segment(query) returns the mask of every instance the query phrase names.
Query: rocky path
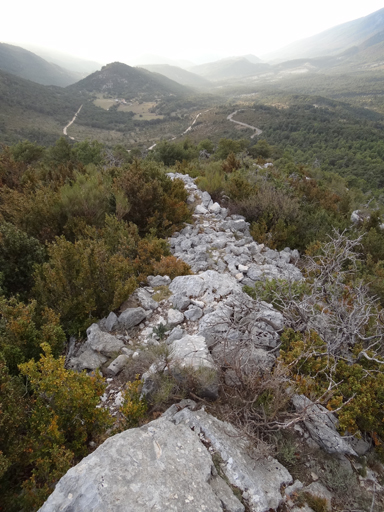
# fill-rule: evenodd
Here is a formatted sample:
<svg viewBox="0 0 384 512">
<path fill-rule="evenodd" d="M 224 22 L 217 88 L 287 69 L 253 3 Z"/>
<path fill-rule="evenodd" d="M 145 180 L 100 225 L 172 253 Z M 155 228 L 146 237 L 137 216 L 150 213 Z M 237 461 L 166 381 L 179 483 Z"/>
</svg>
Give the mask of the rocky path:
<svg viewBox="0 0 384 512">
<path fill-rule="evenodd" d="M 75 121 L 82 108 L 83 105 L 81 105 L 77 112 L 75 114 L 71 121 L 63 128 L 63 134 L 69 137 L 69 139 L 74 140 L 75 140 L 74 137 L 72 137 L 67 134 L 67 130 Z"/>
<path fill-rule="evenodd" d="M 239 112 L 237 109 L 236 111 L 227 116 L 227 120 L 253 130 L 256 132 L 251 136 L 251 138 L 255 138 L 254 137 L 262 134 L 262 130 L 258 128 L 248 124 L 234 120 L 233 117 L 235 115 Z"/>
<path fill-rule="evenodd" d="M 268 277 L 301 280 L 302 276 L 295 264 L 299 257 L 298 252 L 287 248 L 280 252 L 269 249 L 253 240 L 249 232 L 249 226 L 243 217 L 233 215 L 212 200 L 208 193 L 200 191 L 192 178 L 186 175 L 170 174 L 171 179 L 181 178 L 188 192 L 188 202 L 194 210 L 193 222 L 169 239 L 173 254 L 190 265 L 195 274 L 171 279 L 167 276 L 149 276 L 146 285 L 136 290 L 130 299 L 132 305 L 118 316 L 114 312 L 87 330 L 87 340 L 77 348 L 73 341 L 67 359 L 67 367 L 91 371 L 101 367 L 109 383 L 98 407 L 108 407 L 115 416 L 123 400 L 121 378 L 125 367 L 140 359 L 153 346 L 168 346 L 169 358 L 157 360 L 143 376 L 143 393 L 150 396 L 156 385 L 156 374 L 171 369 L 190 368 L 198 370 L 201 399 L 214 399 L 218 397 L 218 372 L 226 368 L 224 380 L 228 386 L 238 386 L 237 374 L 232 369 L 240 360 L 244 376 L 268 370 L 274 363 L 279 345 L 279 335 L 284 325 L 284 317 L 269 304 L 251 299 L 242 289 L 243 284 L 251 285 Z M 184 400 L 169 409 L 158 419 L 140 428 L 128 430 L 109 439 L 65 475 L 40 512 L 90 512 L 122 512 L 120 504 L 124 502 L 124 512 L 146 512 L 150 510 L 163 510 L 179 512 L 267 512 L 280 510 L 299 512 L 292 497 L 300 489 L 326 498 L 329 511 L 332 496 L 324 486 L 315 481 L 306 487 L 298 480 L 293 484 L 292 476 L 278 461 L 270 457 L 250 457 L 250 447 L 233 426 L 209 415 L 192 400 Z M 355 455 L 354 450 L 341 439 L 327 411 L 313 409 L 312 418 L 304 423 L 310 434 L 299 428 L 304 440 L 311 436 L 319 446 L 325 440 L 324 449 L 330 453 Z M 309 399 L 296 397 L 295 407 L 299 411 L 308 405 Z"/>
</svg>

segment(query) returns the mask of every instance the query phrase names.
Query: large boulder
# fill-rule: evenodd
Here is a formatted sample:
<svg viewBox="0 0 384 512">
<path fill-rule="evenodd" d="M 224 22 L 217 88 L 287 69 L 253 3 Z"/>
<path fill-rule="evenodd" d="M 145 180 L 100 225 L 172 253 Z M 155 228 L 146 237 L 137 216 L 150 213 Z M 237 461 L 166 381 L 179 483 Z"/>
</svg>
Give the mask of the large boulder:
<svg viewBox="0 0 384 512">
<path fill-rule="evenodd" d="M 92 324 L 87 330 L 87 340 L 85 346 L 95 352 L 101 354 L 105 356 L 110 357 L 114 355 L 121 350 L 122 347 L 124 347 L 124 342 L 112 335 L 108 333 L 101 331 L 97 324 Z"/>
<path fill-rule="evenodd" d="M 128 330 L 137 325 L 146 318 L 146 313 L 143 308 L 139 307 L 140 308 L 129 308 L 122 312 L 119 318 L 119 327 L 123 329 Z"/>
<path fill-rule="evenodd" d="M 108 439 L 93 453 L 84 459 L 76 466 L 70 469 L 57 485 L 54 491 L 39 512 L 147 512 L 150 510 L 186 512 L 195 512 L 199 510 L 209 512 L 223 512 L 221 501 L 209 483 L 211 478 L 212 460 L 208 451 L 188 426 L 172 424 L 163 417 L 140 428 L 128 430 Z"/>
<path fill-rule="evenodd" d="M 256 458 L 251 456 L 250 446 L 240 435 L 236 428 L 228 423 L 223 422 L 203 411 L 193 412 L 186 408 L 174 415 L 173 421 L 177 424 L 187 425 L 209 445 L 211 453 L 215 453 L 221 469 L 231 485 L 239 489 L 242 493 L 243 498 L 252 512 L 265 512 L 277 509 L 282 501 L 280 489 L 284 485 L 290 484 L 293 480 L 289 472 L 276 460 L 272 458 Z"/>
<path fill-rule="evenodd" d="M 215 418 L 203 411 L 193 412 L 173 405 L 162 417 L 140 428 L 131 429 L 107 439 L 100 447 L 70 470 L 61 478 L 52 494 L 39 512 L 146 512 L 150 510 L 184 512 L 245 512 L 245 503 L 249 512 L 265 512 L 276 509 L 282 501 L 280 486 L 293 482 L 290 474 L 275 459 L 251 458 L 248 444 L 234 427 Z M 236 497 L 234 490 L 241 493 L 243 503 Z"/>
</svg>

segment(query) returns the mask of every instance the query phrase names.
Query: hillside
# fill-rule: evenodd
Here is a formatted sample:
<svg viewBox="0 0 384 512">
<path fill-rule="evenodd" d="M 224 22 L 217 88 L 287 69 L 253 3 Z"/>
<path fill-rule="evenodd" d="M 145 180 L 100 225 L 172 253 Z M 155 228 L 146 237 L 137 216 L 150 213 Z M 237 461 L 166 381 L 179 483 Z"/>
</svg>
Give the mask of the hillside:
<svg viewBox="0 0 384 512">
<path fill-rule="evenodd" d="M 50 63 L 55 64 L 68 70 L 76 75 L 78 80 L 100 69 L 105 64 L 102 63 L 81 58 L 49 48 L 39 46 L 27 43 L 23 43 L 21 46 L 41 57 Z"/>
<path fill-rule="evenodd" d="M 276 60 L 280 61 L 301 58 L 317 57 L 327 55 L 336 55 L 345 51 L 354 46 L 358 46 L 376 34 L 383 31 L 384 27 L 384 8 L 367 16 L 339 25 L 314 36 L 295 42 L 281 49 L 263 56 L 265 60 L 271 61 Z"/>
<path fill-rule="evenodd" d="M 67 70 L 55 64 L 50 63 L 31 52 L 20 47 L 2 43 L 0 43 L 0 70 L 7 72 L 25 79 L 30 80 L 43 85 L 54 85 L 64 87 L 74 83 L 78 80 L 78 75 Z"/>
<path fill-rule="evenodd" d="M 145 65 L 139 66 L 151 72 L 158 73 L 180 84 L 188 87 L 199 88 L 208 88 L 212 85 L 210 81 L 196 74 L 176 66 L 172 66 L 167 64 L 154 64 L 150 65 Z"/>
<path fill-rule="evenodd" d="M 241 78 L 254 75 L 268 71 L 270 68 L 269 64 L 263 63 L 256 63 L 250 62 L 246 57 L 240 57 L 236 58 L 225 59 L 197 66 L 190 68 L 190 71 L 207 79 L 213 81 L 219 81 L 229 79 Z"/>
<path fill-rule="evenodd" d="M 158 73 L 153 73 L 144 69 L 138 68 L 134 68 L 125 64 L 116 62 L 104 66 L 101 70 L 94 73 L 74 84 L 67 89 L 71 91 L 95 93 L 101 93 L 110 97 L 121 97 L 127 99 L 131 99 L 137 97 L 149 98 L 153 99 L 173 95 L 182 95 L 187 93 L 188 89 L 181 85 Z"/>
</svg>

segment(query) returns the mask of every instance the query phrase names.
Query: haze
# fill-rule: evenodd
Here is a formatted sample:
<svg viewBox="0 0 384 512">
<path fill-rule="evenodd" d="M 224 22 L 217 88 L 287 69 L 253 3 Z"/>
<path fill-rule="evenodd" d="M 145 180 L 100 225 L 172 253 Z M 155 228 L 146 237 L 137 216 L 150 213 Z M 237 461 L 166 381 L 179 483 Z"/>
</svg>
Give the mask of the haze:
<svg viewBox="0 0 384 512">
<path fill-rule="evenodd" d="M 339 24 L 367 15 L 383 7 L 382 0 L 369 0 L 353 4 L 348 0 L 325 0 L 315 3 L 302 0 L 258 2 L 243 0 L 225 4 L 216 0 L 195 0 L 192 4 L 173 0 L 128 3 L 116 0 L 105 3 L 90 1 L 69 0 L 59 5 L 47 0 L 21 0 L 13 3 L 9 2 L 2 6 L 1 41 L 21 45 L 27 43 L 41 46 L 104 63 L 118 60 L 129 64 L 135 63 L 142 54 L 155 54 L 173 59 L 186 60 L 198 63 L 236 55 L 253 54 L 260 57 L 292 42 L 315 34 Z"/>
</svg>

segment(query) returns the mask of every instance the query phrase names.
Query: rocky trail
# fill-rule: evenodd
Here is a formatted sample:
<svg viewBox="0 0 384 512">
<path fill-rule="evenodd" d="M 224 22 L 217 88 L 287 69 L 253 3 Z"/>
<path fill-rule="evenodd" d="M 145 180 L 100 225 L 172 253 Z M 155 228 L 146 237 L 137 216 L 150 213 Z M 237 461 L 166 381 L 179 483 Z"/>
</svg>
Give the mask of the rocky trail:
<svg viewBox="0 0 384 512">
<path fill-rule="evenodd" d="M 298 281 L 303 277 L 296 265 L 300 253 L 288 248 L 278 252 L 255 242 L 250 235 L 248 224 L 242 216 L 232 216 L 205 192 L 201 192 L 189 175 L 169 174 L 172 179 L 182 179 L 188 192 L 188 202 L 194 209 L 194 222 L 168 239 L 173 254 L 190 265 L 195 275 L 177 277 L 172 280 L 166 276 L 149 276 L 146 285 L 135 291 L 130 300 L 130 306 L 118 316 L 114 312 L 87 330 L 87 340 L 80 345 L 71 340 L 67 358 L 67 366 L 80 371 L 101 368 L 108 377 L 108 386 L 99 406 L 109 408 L 115 416 L 123 400 L 124 368 L 140 358 L 153 347 L 168 347 L 170 361 L 159 360 L 149 367 L 144 375 L 143 394 L 153 394 L 157 374 L 173 368 L 190 368 L 198 371 L 201 379 L 199 396 L 204 400 L 219 398 L 218 372 L 226 358 L 225 382 L 229 386 L 237 386 L 237 375 L 231 368 L 231 363 L 241 359 L 245 375 L 271 367 L 277 357 L 280 333 L 284 325 L 284 318 L 271 304 L 255 301 L 242 291 L 242 285 L 249 285 L 266 278 L 282 278 Z M 276 510 L 310 512 L 312 508 L 296 508 L 291 496 L 300 488 L 325 499 L 329 508 L 332 495 L 319 481 L 305 486 L 299 480 L 295 481 L 288 470 L 272 457 L 253 457 L 248 443 L 233 426 L 212 416 L 191 400 L 184 400 L 169 409 L 159 418 L 139 428 L 131 429 L 110 438 L 63 477 L 40 511 L 87 512 L 145 512 L 150 510 L 188 512 L 264 512 Z M 301 396 L 296 396 L 294 405 L 297 411 L 310 407 L 311 413 L 299 429 L 303 443 L 310 442 L 329 453 L 335 453 L 349 464 L 346 457 L 364 453 L 369 447 L 350 443 L 338 434 L 330 414 Z"/>
</svg>

